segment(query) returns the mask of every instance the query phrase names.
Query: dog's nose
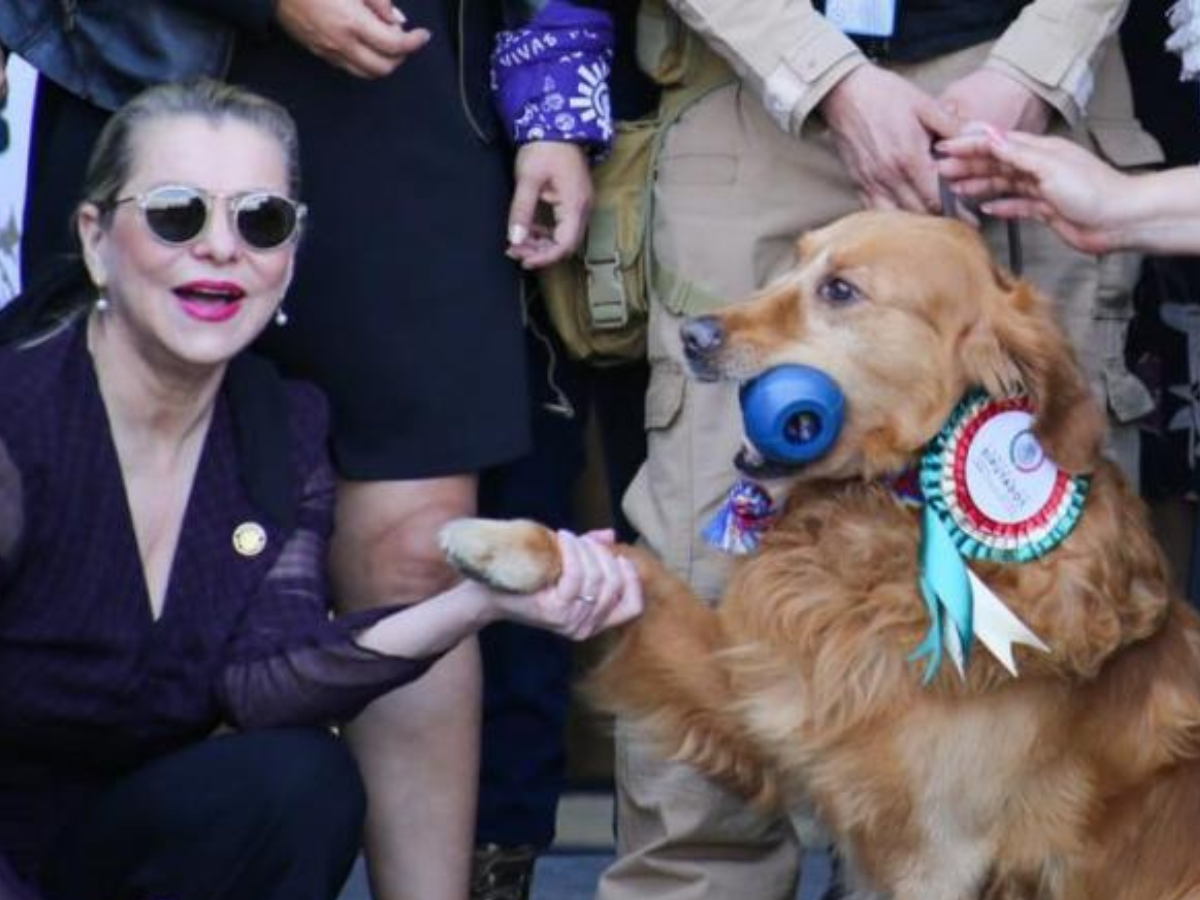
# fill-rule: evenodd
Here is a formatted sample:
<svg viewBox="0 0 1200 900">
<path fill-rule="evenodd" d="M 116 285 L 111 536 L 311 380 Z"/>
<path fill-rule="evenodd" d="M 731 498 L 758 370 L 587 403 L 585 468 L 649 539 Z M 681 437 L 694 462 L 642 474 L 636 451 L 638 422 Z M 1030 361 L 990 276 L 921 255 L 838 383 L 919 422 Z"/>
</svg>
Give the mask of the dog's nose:
<svg viewBox="0 0 1200 900">
<path fill-rule="evenodd" d="M 722 345 L 723 339 L 723 333 L 720 320 L 713 316 L 702 316 L 689 319 L 681 326 L 681 336 L 685 352 L 689 358 L 702 357 L 711 353 Z"/>
</svg>

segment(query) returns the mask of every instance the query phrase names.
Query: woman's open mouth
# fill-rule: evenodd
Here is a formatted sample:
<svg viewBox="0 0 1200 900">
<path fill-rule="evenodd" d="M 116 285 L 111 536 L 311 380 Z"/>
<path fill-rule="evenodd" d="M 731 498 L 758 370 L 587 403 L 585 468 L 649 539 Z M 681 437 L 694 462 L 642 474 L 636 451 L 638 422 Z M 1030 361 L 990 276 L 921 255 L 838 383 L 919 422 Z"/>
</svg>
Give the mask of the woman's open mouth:
<svg viewBox="0 0 1200 900">
<path fill-rule="evenodd" d="M 173 292 L 179 299 L 184 312 L 191 318 L 206 322 L 224 322 L 235 316 L 241 308 L 241 302 L 245 296 L 245 291 L 239 285 L 229 282 L 203 281 L 195 281 L 174 287 Z"/>
</svg>

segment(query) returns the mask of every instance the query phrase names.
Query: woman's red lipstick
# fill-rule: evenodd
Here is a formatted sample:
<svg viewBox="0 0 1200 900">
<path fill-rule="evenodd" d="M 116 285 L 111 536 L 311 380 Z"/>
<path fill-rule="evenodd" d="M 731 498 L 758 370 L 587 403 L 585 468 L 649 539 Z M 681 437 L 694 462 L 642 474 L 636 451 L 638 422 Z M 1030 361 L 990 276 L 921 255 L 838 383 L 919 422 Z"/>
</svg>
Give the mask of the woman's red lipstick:
<svg viewBox="0 0 1200 900">
<path fill-rule="evenodd" d="M 180 299 L 183 310 L 190 317 L 200 321 L 217 323 L 227 321 L 236 315 L 240 309 L 242 299 L 245 297 L 245 290 L 237 283 L 222 281 L 198 280 L 176 286 L 172 292 Z"/>
</svg>

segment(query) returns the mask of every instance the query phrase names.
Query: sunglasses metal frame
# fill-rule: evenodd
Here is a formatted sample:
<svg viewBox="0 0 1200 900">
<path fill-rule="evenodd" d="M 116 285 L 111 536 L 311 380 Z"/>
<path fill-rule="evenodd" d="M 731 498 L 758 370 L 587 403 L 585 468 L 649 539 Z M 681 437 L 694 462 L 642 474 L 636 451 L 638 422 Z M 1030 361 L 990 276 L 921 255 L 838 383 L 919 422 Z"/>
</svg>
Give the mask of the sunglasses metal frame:
<svg viewBox="0 0 1200 900">
<path fill-rule="evenodd" d="M 231 230 L 242 244 L 251 250 L 259 252 L 268 252 L 278 249 L 296 238 L 307 215 L 307 205 L 274 191 L 256 190 L 226 194 L 208 191 L 191 185 L 181 184 L 164 184 L 149 189 L 141 193 L 115 199 L 109 205 L 113 208 L 128 203 L 134 203 L 138 206 L 143 223 L 154 238 L 167 246 L 178 247 L 186 246 L 202 237 L 206 232 L 212 219 L 214 203 L 223 201 Z M 166 191 L 186 191 L 202 201 L 204 208 L 204 217 L 196 233 L 182 240 L 172 240 L 159 233 L 151 223 L 147 210 L 153 197 Z M 256 245 L 246 238 L 238 222 L 238 217 L 246 201 L 263 197 L 281 201 L 293 210 L 294 218 L 289 232 L 278 242 L 267 246 Z"/>
</svg>

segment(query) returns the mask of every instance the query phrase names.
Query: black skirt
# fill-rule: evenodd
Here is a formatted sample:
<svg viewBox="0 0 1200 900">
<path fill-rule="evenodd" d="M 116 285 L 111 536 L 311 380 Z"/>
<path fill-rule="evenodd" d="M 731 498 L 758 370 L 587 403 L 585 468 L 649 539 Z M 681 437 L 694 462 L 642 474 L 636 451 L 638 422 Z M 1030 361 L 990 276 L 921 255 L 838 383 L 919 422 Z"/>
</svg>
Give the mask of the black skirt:
<svg viewBox="0 0 1200 900">
<path fill-rule="evenodd" d="M 340 72 L 280 35 L 264 41 L 241 40 L 228 79 L 282 102 L 298 121 L 308 221 L 286 305 L 290 320 L 285 327 L 269 326 L 260 346 L 290 376 L 312 380 L 327 393 L 333 409 L 333 454 L 341 476 L 355 480 L 405 480 L 467 473 L 520 456 L 530 444 L 518 269 L 504 256 L 507 210 L 511 189 L 510 160 L 503 141 L 485 142 L 463 109 L 453 28 L 443 0 L 409 0 L 403 5 L 411 23 L 431 28 L 433 40 L 384 80 L 366 81 Z M 84 161 L 107 114 L 41 79 L 36 102 L 22 265 L 26 278 L 72 247 L 67 222 L 81 191 Z M 465 65 L 486 66 L 481 53 Z"/>
<path fill-rule="evenodd" d="M 294 283 L 286 302 L 290 320 L 286 327 L 269 329 L 261 345 L 289 374 L 313 380 L 328 392 L 334 411 L 334 455 L 344 477 L 367 480 L 420 478 L 474 471 L 521 455 L 529 441 L 518 272 L 504 254 L 507 211 L 511 187 L 509 158 L 502 142 L 487 144 L 475 131 L 461 103 L 455 50 L 443 0 L 405 2 L 408 20 L 431 29 L 433 40 L 384 80 L 365 81 L 336 70 L 284 38 L 259 44 L 242 42 L 229 79 L 282 102 L 297 119 L 301 140 L 303 192 L 311 211 Z"/>
</svg>

